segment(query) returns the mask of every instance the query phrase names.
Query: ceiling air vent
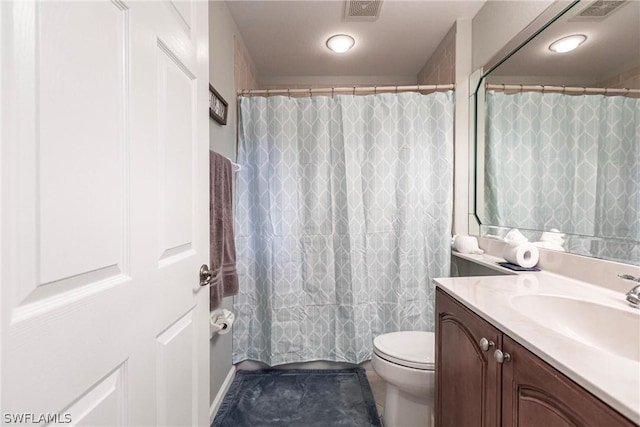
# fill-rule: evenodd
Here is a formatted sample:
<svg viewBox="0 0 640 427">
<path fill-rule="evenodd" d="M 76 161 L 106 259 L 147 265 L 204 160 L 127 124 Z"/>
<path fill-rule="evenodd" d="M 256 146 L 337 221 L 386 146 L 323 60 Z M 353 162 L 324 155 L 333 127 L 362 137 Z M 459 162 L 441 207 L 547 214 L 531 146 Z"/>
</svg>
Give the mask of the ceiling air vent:
<svg viewBox="0 0 640 427">
<path fill-rule="evenodd" d="M 628 2 L 628 0 L 598 0 L 593 2 L 570 20 L 571 21 L 602 21 L 615 11 Z"/>
<path fill-rule="evenodd" d="M 346 0 L 345 5 L 345 21 L 375 21 L 379 16 L 382 3 L 382 0 Z"/>
</svg>

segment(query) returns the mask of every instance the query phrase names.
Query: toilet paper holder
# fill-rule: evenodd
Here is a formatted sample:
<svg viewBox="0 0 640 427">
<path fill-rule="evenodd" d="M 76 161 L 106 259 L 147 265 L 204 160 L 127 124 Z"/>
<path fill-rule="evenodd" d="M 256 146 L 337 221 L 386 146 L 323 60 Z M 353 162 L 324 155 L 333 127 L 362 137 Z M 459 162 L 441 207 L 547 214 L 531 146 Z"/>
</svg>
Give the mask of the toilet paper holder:
<svg viewBox="0 0 640 427">
<path fill-rule="evenodd" d="M 220 324 L 214 323 L 212 321 L 210 328 L 212 334 L 215 333 L 219 333 L 219 332 L 228 328 L 228 325 L 224 324 Z"/>
<path fill-rule="evenodd" d="M 215 334 L 223 335 L 229 333 L 234 322 L 235 316 L 231 311 L 224 309 L 218 309 L 210 313 L 210 339 Z"/>
</svg>

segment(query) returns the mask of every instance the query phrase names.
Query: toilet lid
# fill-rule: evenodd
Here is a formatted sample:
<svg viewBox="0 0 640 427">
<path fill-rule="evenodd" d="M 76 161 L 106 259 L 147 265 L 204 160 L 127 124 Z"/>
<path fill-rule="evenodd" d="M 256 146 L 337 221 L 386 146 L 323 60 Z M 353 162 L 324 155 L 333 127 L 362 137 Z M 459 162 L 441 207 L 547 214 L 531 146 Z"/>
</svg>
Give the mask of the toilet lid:
<svg viewBox="0 0 640 427">
<path fill-rule="evenodd" d="M 431 370 L 435 369 L 435 340 L 434 333 L 430 332 L 416 331 L 403 331 L 384 334 L 379 336 L 374 339 L 374 350 L 379 356 L 392 362 L 400 365 L 418 369 Z"/>
</svg>

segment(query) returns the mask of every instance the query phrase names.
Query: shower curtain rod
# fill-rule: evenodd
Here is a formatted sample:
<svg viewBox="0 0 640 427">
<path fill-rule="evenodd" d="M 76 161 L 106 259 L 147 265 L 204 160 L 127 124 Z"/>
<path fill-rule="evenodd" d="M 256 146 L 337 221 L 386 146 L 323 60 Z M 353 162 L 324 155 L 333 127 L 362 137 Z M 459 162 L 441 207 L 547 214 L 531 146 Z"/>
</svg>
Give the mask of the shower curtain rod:
<svg viewBox="0 0 640 427">
<path fill-rule="evenodd" d="M 434 91 L 451 90 L 455 89 L 455 84 L 444 84 L 442 85 L 424 85 L 394 86 L 346 87 L 312 88 L 302 89 L 272 89 L 242 90 L 238 91 L 238 96 L 255 96 L 264 95 L 268 96 L 275 95 L 279 95 L 306 94 L 310 96 L 321 94 L 354 94 L 364 92 L 371 92 L 375 94 L 385 92 L 392 92 L 423 91 Z"/>
<path fill-rule="evenodd" d="M 489 90 L 517 91 L 521 92 L 526 91 L 551 92 L 593 94 L 621 94 L 625 95 L 632 94 L 640 94 L 640 89 L 614 88 L 581 87 L 558 86 L 550 85 L 530 85 L 508 84 L 486 84 L 486 89 Z"/>
</svg>

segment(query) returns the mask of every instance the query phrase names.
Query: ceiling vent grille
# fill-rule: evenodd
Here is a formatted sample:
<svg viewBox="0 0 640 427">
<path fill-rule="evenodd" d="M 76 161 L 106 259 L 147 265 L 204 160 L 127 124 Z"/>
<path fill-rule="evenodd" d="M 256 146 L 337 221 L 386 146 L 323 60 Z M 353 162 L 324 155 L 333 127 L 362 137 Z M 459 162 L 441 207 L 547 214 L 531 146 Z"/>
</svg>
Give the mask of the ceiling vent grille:
<svg viewBox="0 0 640 427">
<path fill-rule="evenodd" d="M 346 0 L 345 5 L 345 21 L 375 21 L 379 16 L 382 4 L 382 0 Z"/>
<path fill-rule="evenodd" d="M 569 21 L 601 21 L 605 19 L 615 11 L 628 2 L 628 0 L 596 0 L 580 12 Z"/>
</svg>

